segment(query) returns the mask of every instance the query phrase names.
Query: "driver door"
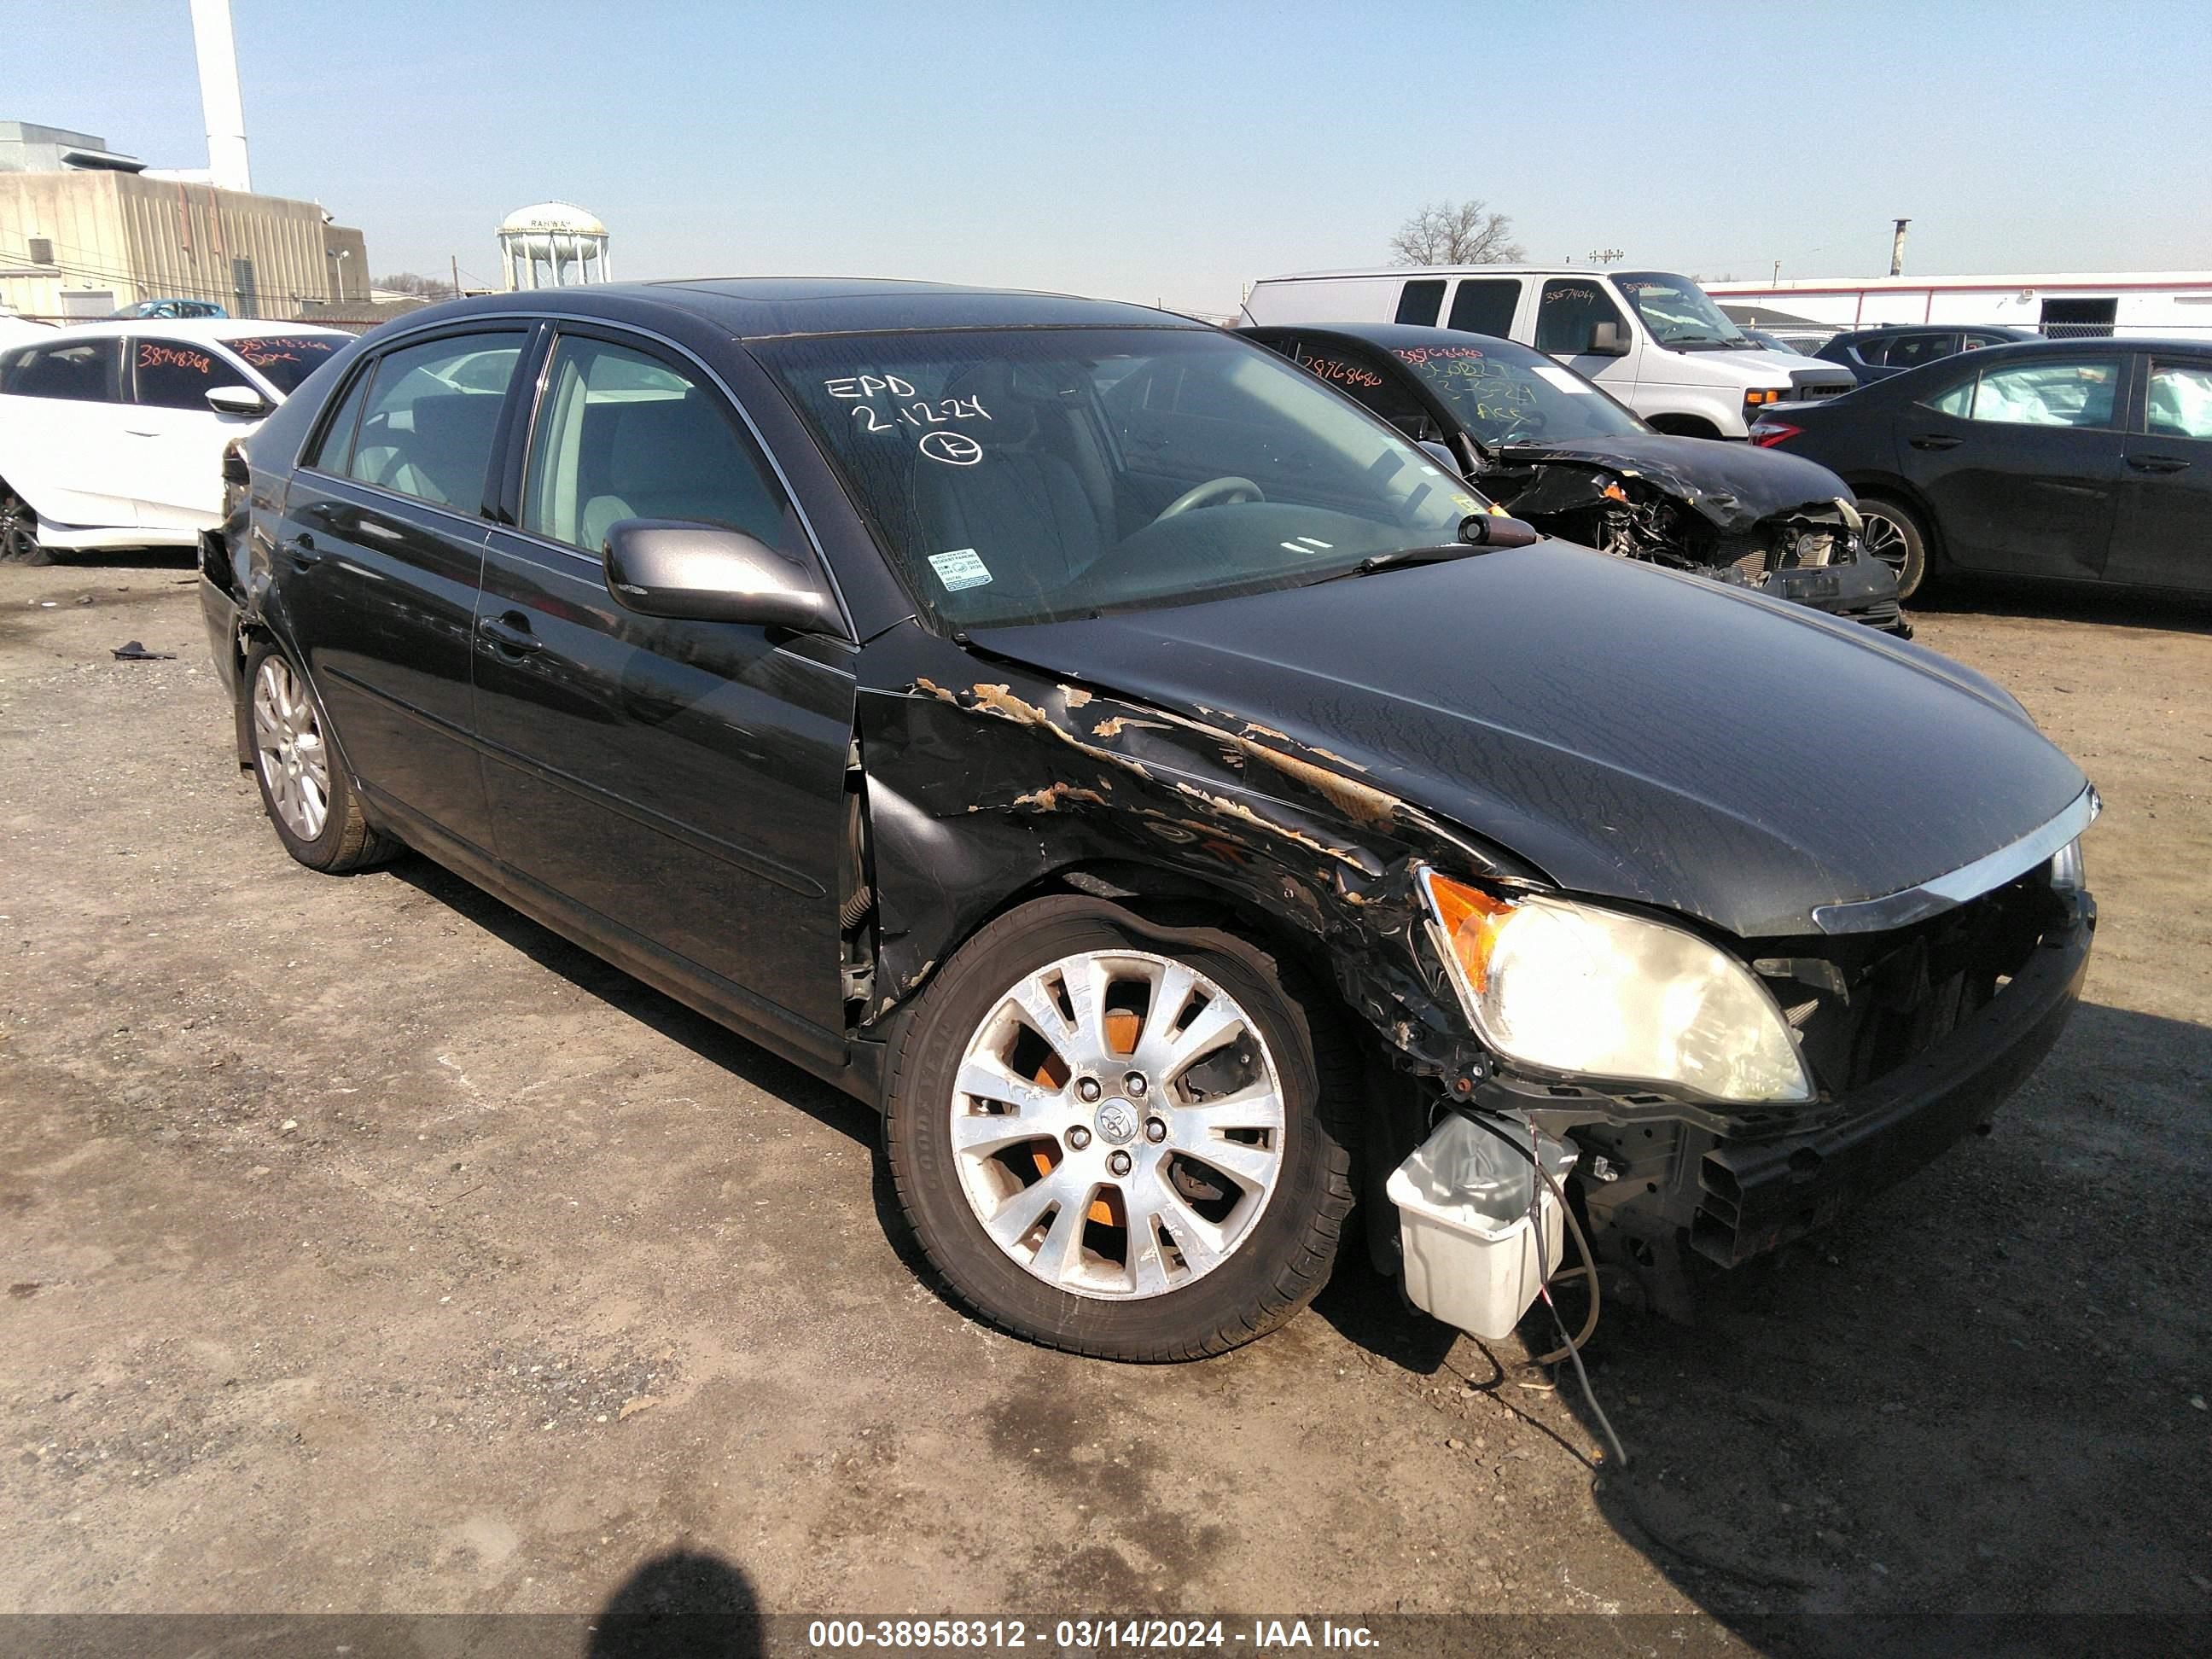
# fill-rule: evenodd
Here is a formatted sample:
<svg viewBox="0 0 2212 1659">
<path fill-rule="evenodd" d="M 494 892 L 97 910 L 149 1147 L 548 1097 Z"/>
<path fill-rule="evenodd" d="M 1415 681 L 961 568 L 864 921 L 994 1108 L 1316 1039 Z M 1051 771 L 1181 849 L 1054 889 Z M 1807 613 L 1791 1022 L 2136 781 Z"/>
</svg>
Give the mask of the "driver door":
<svg viewBox="0 0 2212 1659">
<path fill-rule="evenodd" d="M 1642 331 L 1632 324 L 1601 283 L 1590 277 L 1557 277 L 1545 280 L 1538 304 L 1534 344 L 1536 349 L 1548 353 L 1602 387 L 1625 405 L 1633 408 L 1644 344 Z M 1607 320 L 1618 324 L 1630 343 L 1630 351 L 1621 357 L 1595 354 L 1589 350 L 1594 327 Z"/>
</svg>

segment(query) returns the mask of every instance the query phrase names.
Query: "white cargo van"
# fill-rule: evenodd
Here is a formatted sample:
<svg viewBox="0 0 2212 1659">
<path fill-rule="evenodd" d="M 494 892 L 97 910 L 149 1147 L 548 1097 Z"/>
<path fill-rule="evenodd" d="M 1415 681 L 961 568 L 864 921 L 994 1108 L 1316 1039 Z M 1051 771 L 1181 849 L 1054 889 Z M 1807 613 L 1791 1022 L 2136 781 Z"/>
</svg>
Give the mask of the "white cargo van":
<svg viewBox="0 0 2212 1659">
<path fill-rule="evenodd" d="M 1456 267 L 1395 267 L 1273 276 L 1255 282 L 1243 309 L 1246 318 L 1259 325 L 1380 321 L 1444 327 L 1516 340 L 1566 362 L 1663 432 L 1739 440 L 1767 404 L 1838 395 L 1852 390 L 1854 380 L 1838 366 L 1760 349 L 1724 316 L 1692 279 L 1659 271 L 1613 271 L 1589 267 L 1489 264 Z"/>
</svg>

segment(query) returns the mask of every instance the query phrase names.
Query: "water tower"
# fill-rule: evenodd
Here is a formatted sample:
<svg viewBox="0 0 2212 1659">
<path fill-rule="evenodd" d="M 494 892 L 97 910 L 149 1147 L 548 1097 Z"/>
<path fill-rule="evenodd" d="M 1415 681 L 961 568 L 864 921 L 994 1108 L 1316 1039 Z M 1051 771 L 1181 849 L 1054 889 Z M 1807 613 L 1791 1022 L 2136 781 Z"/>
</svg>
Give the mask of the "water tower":
<svg viewBox="0 0 2212 1659">
<path fill-rule="evenodd" d="M 502 221 L 497 234 L 509 290 L 576 285 L 609 280 L 607 259 L 609 233 L 593 215 L 572 204 L 550 200 L 519 209 Z"/>
</svg>

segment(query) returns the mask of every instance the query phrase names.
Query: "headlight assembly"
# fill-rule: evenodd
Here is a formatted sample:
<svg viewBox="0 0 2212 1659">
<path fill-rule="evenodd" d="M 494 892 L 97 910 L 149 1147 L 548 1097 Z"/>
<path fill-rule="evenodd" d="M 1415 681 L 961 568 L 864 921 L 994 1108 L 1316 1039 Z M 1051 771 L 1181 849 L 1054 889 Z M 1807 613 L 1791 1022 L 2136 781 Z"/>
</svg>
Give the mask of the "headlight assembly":
<svg viewBox="0 0 2212 1659">
<path fill-rule="evenodd" d="M 1478 1036 L 1499 1054 L 1531 1066 L 1596 1079 L 1677 1088 L 1717 1102 L 1804 1102 L 1814 1097 L 1812 1080 L 1777 1002 L 1743 963 L 1682 929 L 1633 915 L 1547 896 L 1505 899 L 1425 869 L 1420 878 L 1437 945 Z"/>
</svg>

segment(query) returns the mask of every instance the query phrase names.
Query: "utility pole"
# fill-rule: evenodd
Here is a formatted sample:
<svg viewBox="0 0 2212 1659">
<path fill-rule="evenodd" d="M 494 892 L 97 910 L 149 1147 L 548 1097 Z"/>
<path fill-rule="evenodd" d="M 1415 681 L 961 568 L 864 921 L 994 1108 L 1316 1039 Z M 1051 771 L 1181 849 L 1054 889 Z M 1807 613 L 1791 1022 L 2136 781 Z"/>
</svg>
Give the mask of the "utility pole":
<svg viewBox="0 0 2212 1659">
<path fill-rule="evenodd" d="M 1623 251 L 1614 248 L 1592 250 L 1588 257 L 1592 263 L 1601 266 L 1608 264 L 1625 257 Z"/>
<path fill-rule="evenodd" d="M 1773 262 L 1771 282 L 1778 284 L 1781 260 L 1778 259 Z"/>
<path fill-rule="evenodd" d="M 1900 217 L 1894 221 L 1893 244 L 1889 275 L 1893 277 L 1903 275 L 1904 252 L 1910 219 Z"/>
<path fill-rule="evenodd" d="M 461 297 L 461 290 L 459 279 L 457 254 L 448 256 L 451 263 L 453 297 L 457 298 Z"/>
</svg>

